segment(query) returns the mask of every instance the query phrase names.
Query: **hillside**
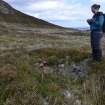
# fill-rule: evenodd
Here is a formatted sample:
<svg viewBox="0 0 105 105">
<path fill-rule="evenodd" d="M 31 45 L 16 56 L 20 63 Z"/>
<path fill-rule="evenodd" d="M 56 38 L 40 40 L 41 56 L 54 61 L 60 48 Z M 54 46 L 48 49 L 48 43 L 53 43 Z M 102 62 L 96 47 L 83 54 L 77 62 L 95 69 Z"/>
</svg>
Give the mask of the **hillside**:
<svg viewBox="0 0 105 105">
<path fill-rule="evenodd" d="M 61 28 L 61 27 L 47 22 L 43 20 L 30 16 L 23 13 L 15 9 L 9 5 L 9 4 L 2 0 L 0 0 L 0 20 L 1 22 L 5 21 L 3 22 L 13 23 L 17 23 L 22 24 L 28 26 L 35 27 L 33 28 L 37 27 L 38 29 L 38 27 L 43 28 L 49 28 L 47 27 L 52 28 Z"/>
<path fill-rule="evenodd" d="M 89 41 L 89 35 L 84 35 L 78 32 L 78 36 L 75 32 L 71 34 L 65 33 L 61 35 L 58 34 L 60 33 L 56 33 L 51 36 L 51 33 L 49 34 L 31 36 L 27 36 L 19 35 L 21 36 L 9 35 L 1 35 L 0 38 L 0 105 L 92 105 L 104 105 L 105 101 L 104 96 L 105 98 L 105 59 L 100 63 L 99 64 L 93 61 L 89 58 L 91 49 L 90 50 Z M 103 52 L 105 55 L 105 46 L 103 42 Z"/>
<path fill-rule="evenodd" d="M 92 60 L 90 56 L 91 52 L 90 41 L 90 36 L 88 31 L 77 31 L 79 30 L 61 28 L 58 26 L 53 25 L 42 20 L 28 16 L 14 9 L 9 5 L 1 0 L 0 3 L 0 105 L 105 105 L 105 42 L 105 35 L 102 41 L 103 57 L 103 61 L 99 63 Z M 47 26 L 50 25 L 50 27 Z"/>
<path fill-rule="evenodd" d="M 34 34 L 44 28 L 44 29 L 48 30 L 46 29 L 52 29 L 54 32 L 54 29 L 59 29 L 57 30 L 62 29 L 60 30 L 64 29 L 63 27 L 55 25 L 46 21 L 30 16 L 15 9 L 10 5 L 4 1 L 2 0 L 0 0 L 0 34 L 10 34 L 14 33 L 15 35 L 20 34 L 18 35 L 23 34 L 21 35 L 26 34 L 27 36 L 27 32 L 29 35 L 29 33 Z M 40 30 L 37 30 L 38 29 Z"/>
</svg>

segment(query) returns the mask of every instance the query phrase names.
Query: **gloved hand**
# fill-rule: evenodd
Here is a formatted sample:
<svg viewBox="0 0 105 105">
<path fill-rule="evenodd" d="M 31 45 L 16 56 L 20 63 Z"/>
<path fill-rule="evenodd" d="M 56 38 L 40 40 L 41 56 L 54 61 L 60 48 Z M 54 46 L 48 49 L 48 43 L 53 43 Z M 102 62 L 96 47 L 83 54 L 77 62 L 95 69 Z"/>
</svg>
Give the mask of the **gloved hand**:
<svg viewBox="0 0 105 105">
<path fill-rule="evenodd" d="M 96 20 L 91 19 L 87 19 L 87 22 L 90 24 Z"/>
</svg>

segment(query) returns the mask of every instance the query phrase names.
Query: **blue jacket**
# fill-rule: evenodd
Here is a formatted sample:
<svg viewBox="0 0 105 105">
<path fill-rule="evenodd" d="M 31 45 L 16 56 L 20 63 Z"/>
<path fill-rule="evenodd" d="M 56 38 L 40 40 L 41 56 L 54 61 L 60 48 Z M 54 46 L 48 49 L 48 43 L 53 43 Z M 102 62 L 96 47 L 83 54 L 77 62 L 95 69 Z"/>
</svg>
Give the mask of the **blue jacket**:
<svg viewBox="0 0 105 105">
<path fill-rule="evenodd" d="M 92 17 L 92 19 L 95 20 L 89 23 L 90 27 L 90 30 L 93 31 L 95 30 L 102 31 L 103 27 L 104 19 L 103 13 L 101 12 L 99 12 Z"/>
</svg>

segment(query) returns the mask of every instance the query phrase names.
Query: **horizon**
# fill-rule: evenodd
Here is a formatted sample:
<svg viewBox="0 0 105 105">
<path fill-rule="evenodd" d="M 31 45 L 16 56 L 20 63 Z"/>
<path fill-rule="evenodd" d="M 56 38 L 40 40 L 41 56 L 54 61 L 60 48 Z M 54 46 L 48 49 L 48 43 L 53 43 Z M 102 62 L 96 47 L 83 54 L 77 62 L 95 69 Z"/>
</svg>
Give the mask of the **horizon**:
<svg viewBox="0 0 105 105">
<path fill-rule="evenodd" d="M 69 28 L 85 28 L 89 27 L 86 21 L 87 19 L 92 17 L 92 14 L 90 8 L 92 4 L 97 3 L 101 5 L 101 7 L 100 11 L 105 11 L 105 6 L 104 8 L 105 2 L 104 0 L 99 1 L 101 0 L 90 0 L 86 1 L 82 0 L 70 0 L 72 1 L 66 0 L 29 0 L 31 1 L 25 0 L 3 0 L 7 2 L 11 5 L 11 6 L 18 10 L 27 14 L 35 17 L 49 22 L 54 24 Z"/>
</svg>

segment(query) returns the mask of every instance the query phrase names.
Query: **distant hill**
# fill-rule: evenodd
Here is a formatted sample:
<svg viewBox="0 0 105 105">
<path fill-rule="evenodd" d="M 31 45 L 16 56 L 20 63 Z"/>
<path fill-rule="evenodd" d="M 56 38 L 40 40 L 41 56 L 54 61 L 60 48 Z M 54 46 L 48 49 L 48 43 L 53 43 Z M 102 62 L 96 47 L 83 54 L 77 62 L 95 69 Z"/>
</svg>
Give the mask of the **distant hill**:
<svg viewBox="0 0 105 105">
<path fill-rule="evenodd" d="M 30 16 L 19 11 L 15 9 L 10 5 L 4 1 L 2 0 L 0 0 L 0 23 L 3 22 L 10 23 L 14 24 L 13 23 L 19 24 L 30 27 L 43 28 L 63 28 L 63 27 L 55 25 L 40 19 Z"/>
<path fill-rule="evenodd" d="M 83 26 L 85 27 L 80 27 L 74 28 L 81 31 L 89 31 L 90 29 L 90 27 L 87 27 Z"/>
</svg>

